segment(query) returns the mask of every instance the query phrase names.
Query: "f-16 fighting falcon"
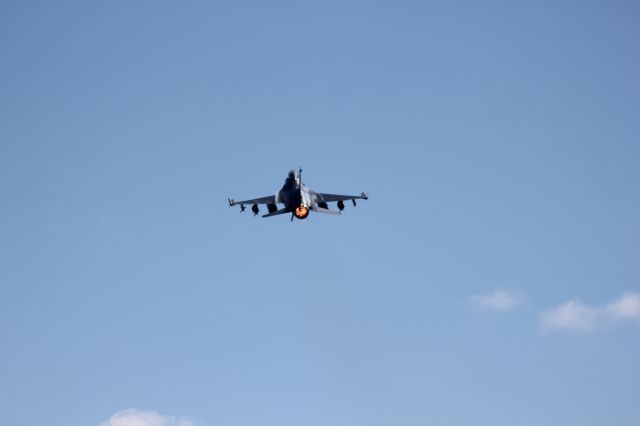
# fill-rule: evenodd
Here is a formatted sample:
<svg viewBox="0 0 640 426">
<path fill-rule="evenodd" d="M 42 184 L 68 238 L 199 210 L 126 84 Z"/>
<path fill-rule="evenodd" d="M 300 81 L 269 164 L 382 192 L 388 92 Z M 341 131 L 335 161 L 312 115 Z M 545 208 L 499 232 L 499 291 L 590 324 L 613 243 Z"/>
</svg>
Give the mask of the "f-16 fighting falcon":
<svg viewBox="0 0 640 426">
<path fill-rule="evenodd" d="M 363 192 L 359 196 L 351 195 L 338 195 L 322 193 L 317 193 L 302 183 L 301 173 L 303 169 L 299 169 L 290 171 L 281 190 L 274 195 L 253 199 L 236 202 L 233 198 L 228 200 L 230 206 L 240 205 L 241 212 L 245 211 L 247 205 L 252 205 L 251 209 L 255 217 L 259 212 L 258 204 L 266 204 L 268 213 L 261 216 L 264 218 L 282 214 L 291 213 L 291 222 L 295 217 L 301 220 L 307 218 L 310 211 L 329 214 L 339 215 L 345 206 L 344 201 L 351 200 L 354 206 L 356 206 L 356 199 L 368 200 L 368 195 Z M 327 202 L 337 202 L 337 207 L 340 211 L 329 210 Z M 282 204 L 285 206 L 279 209 L 277 204 Z"/>
</svg>

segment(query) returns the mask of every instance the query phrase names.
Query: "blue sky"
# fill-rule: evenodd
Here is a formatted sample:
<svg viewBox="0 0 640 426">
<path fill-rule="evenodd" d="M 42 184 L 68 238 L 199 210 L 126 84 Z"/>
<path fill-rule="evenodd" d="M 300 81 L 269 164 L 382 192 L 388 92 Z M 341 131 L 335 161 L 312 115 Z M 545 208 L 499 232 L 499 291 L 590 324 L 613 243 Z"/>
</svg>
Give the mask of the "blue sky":
<svg viewBox="0 0 640 426">
<path fill-rule="evenodd" d="M 211 2 L 2 2 L 0 11 L 0 424 L 107 426 L 230 425 L 449 425 L 640 424 L 638 383 L 640 379 L 640 55 L 640 7 L 634 2 L 441 3 L 401 2 Z M 336 217 L 316 215 L 290 224 L 288 217 L 262 219 L 227 208 L 226 199 L 271 195 L 281 186 L 287 171 L 301 165 L 307 185 L 321 192 L 370 194 L 370 199 Z"/>
</svg>

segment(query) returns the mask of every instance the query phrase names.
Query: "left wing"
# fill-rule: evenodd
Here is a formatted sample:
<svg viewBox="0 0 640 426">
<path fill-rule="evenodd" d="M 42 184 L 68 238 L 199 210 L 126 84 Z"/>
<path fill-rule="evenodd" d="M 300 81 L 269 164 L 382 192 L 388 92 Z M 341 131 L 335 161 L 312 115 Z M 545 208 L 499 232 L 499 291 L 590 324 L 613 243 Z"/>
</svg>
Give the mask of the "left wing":
<svg viewBox="0 0 640 426">
<path fill-rule="evenodd" d="M 330 202 L 339 201 L 362 199 L 367 200 L 369 195 L 363 192 L 359 196 L 351 195 L 341 195 L 321 193 L 317 193 L 318 201 Z"/>
<path fill-rule="evenodd" d="M 228 199 L 230 207 L 231 206 L 240 205 L 265 204 L 276 204 L 275 195 L 271 195 L 273 196 L 269 196 L 253 199 L 240 201 L 236 201 L 232 199 Z"/>
</svg>

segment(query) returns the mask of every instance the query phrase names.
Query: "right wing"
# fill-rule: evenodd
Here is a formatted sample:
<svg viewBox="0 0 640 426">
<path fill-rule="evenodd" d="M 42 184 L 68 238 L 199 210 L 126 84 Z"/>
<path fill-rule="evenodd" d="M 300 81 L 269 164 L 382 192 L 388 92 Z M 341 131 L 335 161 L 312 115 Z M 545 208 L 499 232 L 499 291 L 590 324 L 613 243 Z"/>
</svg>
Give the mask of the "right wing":
<svg viewBox="0 0 640 426">
<path fill-rule="evenodd" d="M 245 205 L 260 204 L 276 204 L 275 195 L 271 195 L 273 196 L 269 196 L 253 199 L 240 201 L 236 201 L 232 199 L 228 200 L 230 206 L 241 205 L 241 206 Z"/>
<path fill-rule="evenodd" d="M 360 196 L 350 195 L 341 195 L 321 193 L 317 193 L 320 202 L 321 201 L 328 202 L 361 199 L 368 200 L 368 195 L 363 192 Z"/>
</svg>

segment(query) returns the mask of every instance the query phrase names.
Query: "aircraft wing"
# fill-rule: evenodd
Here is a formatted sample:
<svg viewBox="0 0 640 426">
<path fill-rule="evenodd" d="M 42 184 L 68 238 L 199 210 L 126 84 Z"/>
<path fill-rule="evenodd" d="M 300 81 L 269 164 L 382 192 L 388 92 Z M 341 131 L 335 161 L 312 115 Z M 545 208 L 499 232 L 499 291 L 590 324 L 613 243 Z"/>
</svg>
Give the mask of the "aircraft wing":
<svg viewBox="0 0 640 426">
<path fill-rule="evenodd" d="M 236 201 L 232 199 L 229 199 L 229 204 L 230 206 L 241 205 L 264 204 L 276 204 L 275 195 L 270 195 L 272 196 L 268 196 L 254 199 L 240 201 Z"/>
<path fill-rule="evenodd" d="M 360 199 L 368 200 L 368 195 L 363 192 L 359 196 L 355 195 L 341 195 L 321 193 L 317 193 L 319 201 L 329 202 L 340 201 Z"/>
</svg>

